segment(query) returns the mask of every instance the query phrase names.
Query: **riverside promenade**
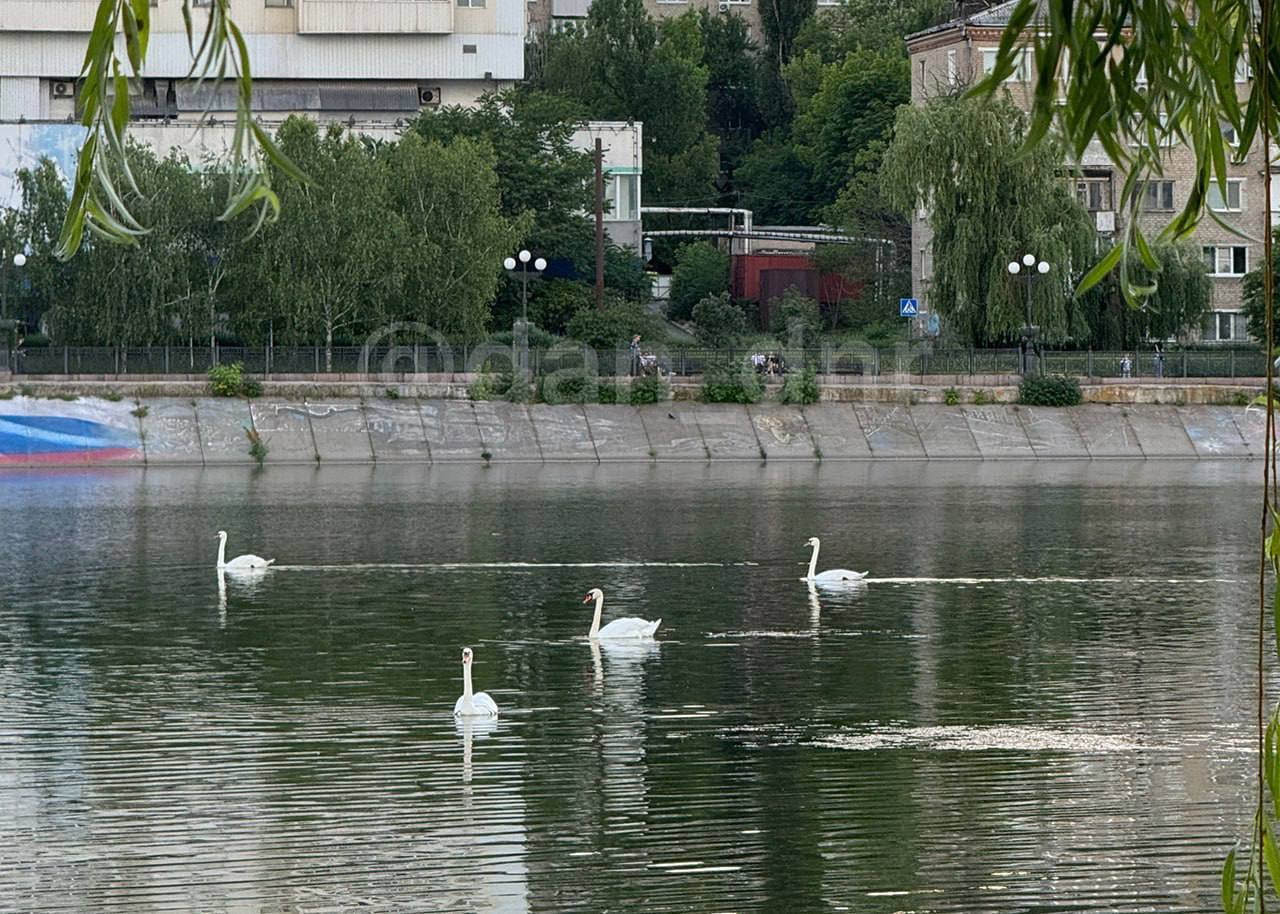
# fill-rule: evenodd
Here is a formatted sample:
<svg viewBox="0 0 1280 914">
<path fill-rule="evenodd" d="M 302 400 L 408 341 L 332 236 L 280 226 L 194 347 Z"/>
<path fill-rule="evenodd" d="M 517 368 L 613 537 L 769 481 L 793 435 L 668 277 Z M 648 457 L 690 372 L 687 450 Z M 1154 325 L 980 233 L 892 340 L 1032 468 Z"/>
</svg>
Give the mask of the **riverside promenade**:
<svg viewBox="0 0 1280 914">
<path fill-rule="evenodd" d="M 288 398 L 276 384 L 252 400 L 189 395 L 122 394 L 118 388 L 99 395 L 64 385 L 34 387 L 0 402 L 0 465 L 12 467 L 110 465 L 114 466 L 423 463 L 746 461 L 1120 459 L 1255 459 L 1264 456 L 1264 417 L 1261 410 L 1204 401 L 1243 396 L 1249 387 L 1170 390 L 1127 385 L 1130 400 L 1056 409 L 986 401 L 1007 391 L 986 390 L 979 403 L 926 402 L 913 388 L 877 388 L 877 396 L 851 400 L 826 386 L 823 402 L 806 406 L 709 404 L 680 399 L 644 406 L 585 404 L 548 405 L 416 396 L 384 385 L 352 396 L 330 396 L 310 388 L 305 396 Z M 930 400 L 946 394 L 931 387 Z M 971 400 L 975 391 L 957 391 Z"/>
</svg>

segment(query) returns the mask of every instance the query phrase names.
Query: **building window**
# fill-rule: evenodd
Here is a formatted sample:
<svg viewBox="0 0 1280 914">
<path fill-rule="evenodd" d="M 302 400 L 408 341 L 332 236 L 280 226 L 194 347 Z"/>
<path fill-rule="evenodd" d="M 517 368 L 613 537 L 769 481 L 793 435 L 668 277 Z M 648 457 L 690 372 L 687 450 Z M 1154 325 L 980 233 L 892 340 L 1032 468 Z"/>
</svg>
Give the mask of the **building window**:
<svg viewBox="0 0 1280 914">
<path fill-rule="evenodd" d="M 613 173 L 606 175 L 605 201 L 610 205 L 605 218 L 614 221 L 635 221 L 640 218 L 639 185 L 640 175 Z"/>
<path fill-rule="evenodd" d="M 1076 180 L 1076 191 L 1079 202 L 1090 212 L 1109 211 L 1113 209 L 1112 203 L 1111 184 L 1109 176 L 1091 176 L 1087 175 Z"/>
<path fill-rule="evenodd" d="M 1016 52 L 1013 70 L 1004 82 L 1029 82 L 1031 70 L 1031 56 L 1026 49 Z M 982 50 L 983 58 L 983 72 L 990 74 L 994 69 L 999 49 L 991 48 Z"/>
<path fill-rule="evenodd" d="M 1234 126 L 1226 122 L 1221 122 L 1221 128 L 1222 136 L 1229 146 L 1233 148 L 1238 147 L 1238 136 Z"/>
<path fill-rule="evenodd" d="M 955 49 L 948 49 L 946 53 L 946 57 L 947 79 L 948 85 L 953 87 L 957 85 L 958 81 L 957 58 Z"/>
<path fill-rule="evenodd" d="M 928 248 L 921 248 L 919 251 L 920 276 L 922 280 L 926 280 L 930 277 L 928 259 Z"/>
<path fill-rule="evenodd" d="M 1218 276 L 1241 276 L 1248 272 L 1247 246 L 1205 246 L 1202 250 L 1207 268 L 1211 275 Z"/>
<path fill-rule="evenodd" d="M 1227 179 L 1225 196 L 1217 181 L 1210 182 L 1207 192 L 1207 204 L 1209 209 L 1215 212 L 1241 212 L 1243 207 L 1243 189 L 1244 179 Z"/>
<path fill-rule="evenodd" d="M 1167 212 L 1174 210 L 1173 194 L 1174 182 L 1170 180 L 1146 181 L 1143 190 L 1142 209 L 1147 212 Z"/>
<path fill-rule="evenodd" d="M 1247 321 L 1245 315 L 1235 312 L 1217 311 L 1207 316 L 1202 338 L 1204 341 L 1215 342 L 1242 341 L 1248 339 L 1247 328 Z"/>
<path fill-rule="evenodd" d="M 457 6 L 461 8 L 484 8 L 486 5 L 486 0 L 457 0 Z"/>
<path fill-rule="evenodd" d="M 1248 82 L 1251 78 L 1251 66 L 1248 57 L 1247 48 L 1237 59 L 1235 69 L 1235 82 L 1240 83 Z"/>
<path fill-rule="evenodd" d="M 265 0 L 265 6 L 268 8 L 287 8 L 292 7 L 293 3 L 292 0 Z"/>
</svg>

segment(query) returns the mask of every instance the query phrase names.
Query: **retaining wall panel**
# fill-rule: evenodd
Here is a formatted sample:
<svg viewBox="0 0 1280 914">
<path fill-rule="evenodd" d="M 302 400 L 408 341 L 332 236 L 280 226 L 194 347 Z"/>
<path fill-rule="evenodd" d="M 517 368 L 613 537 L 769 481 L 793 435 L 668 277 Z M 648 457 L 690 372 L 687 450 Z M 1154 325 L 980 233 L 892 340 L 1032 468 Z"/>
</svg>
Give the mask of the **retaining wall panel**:
<svg viewBox="0 0 1280 914">
<path fill-rule="evenodd" d="M 707 460 L 709 456 L 695 414 L 698 406 L 669 402 L 637 407 L 649 444 L 658 460 Z"/>
<path fill-rule="evenodd" d="M 143 445 L 147 463 L 157 465 L 198 465 L 204 462 L 201 444 L 201 436 L 194 404 L 191 400 L 179 398 L 158 398 L 146 400 L 145 405 L 147 411 L 141 422 L 146 437 Z M 248 447 L 248 439 L 244 438 L 246 452 Z"/>
<path fill-rule="evenodd" d="M 609 405 L 587 404 L 584 411 L 598 458 L 601 462 L 612 461 L 650 460 L 653 456 L 647 433 L 637 407 L 626 405 Z"/>
<path fill-rule="evenodd" d="M 923 404 L 911 408 L 911 416 L 926 455 L 931 458 L 963 458 L 980 459 L 982 455 L 971 431 L 962 408 Z"/>
<path fill-rule="evenodd" d="M 1069 408 L 1091 458 L 1125 458 L 1142 459 L 1144 455 L 1136 433 L 1128 421 L 1125 408 L 1098 404 L 1085 404 Z"/>
<path fill-rule="evenodd" d="M 329 402 L 308 402 L 306 406 L 315 448 L 321 462 L 348 463 L 367 463 L 374 457 L 363 404 L 354 400 Z"/>
<path fill-rule="evenodd" d="M 1176 408 L 1187 434 L 1195 448 L 1198 455 L 1204 457 L 1247 457 L 1250 453 L 1249 447 L 1232 415 L 1233 407 L 1196 405 Z"/>
<path fill-rule="evenodd" d="M 249 403 L 254 427 L 267 449 L 266 460 L 272 463 L 287 463 L 301 464 L 317 462 L 317 452 L 306 405 L 288 401 L 272 400 L 256 400 Z"/>
<path fill-rule="evenodd" d="M 803 410 L 798 406 L 753 405 L 746 407 L 757 439 L 768 460 L 790 459 L 811 460 L 815 459 L 815 447 L 813 438 Z M 857 437 L 861 440 L 860 430 Z"/>
<path fill-rule="evenodd" d="M 1018 407 L 1000 406 L 965 406 L 964 413 L 969 427 L 984 459 L 1007 459 L 1032 458 L 1036 456 L 1021 422 L 1015 412 Z"/>
<path fill-rule="evenodd" d="M 380 461 L 428 462 L 431 458 L 423 426 L 422 413 L 416 400 L 400 401 L 364 401 L 365 416 L 374 459 Z"/>
<path fill-rule="evenodd" d="M 820 403 L 803 407 L 803 415 L 812 437 L 815 454 L 821 453 L 822 459 L 868 459 L 873 456 L 866 436 L 853 407 L 849 404 L 839 403 Z"/>
<path fill-rule="evenodd" d="M 543 460 L 594 461 L 598 459 L 588 423 L 582 406 L 567 404 L 554 405 L 544 404 L 529 405 L 528 411 Z"/>
<path fill-rule="evenodd" d="M 705 404 L 693 412 L 705 447 L 713 459 L 762 460 L 764 456 L 747 408 L 724 404 Z"/>
<path fill-rule="evenodd" d="M 481 439 L 485 449 L 494 461 L 541 461 L 543 457 L 525 404 L 502 401 L 477 401 L 473 405 Z"/>
<path fill-rule="evenodd" d="M 1057 408 L 1020 406 L 1015 408 L 1025 433 L 1036 456 L 1052 458 L 1086 458 L 1090 456 L 1090 452 L 1074 420 L 1074 415 L 1070 408 Z"/>
<path fill-rule="evenodd" d="M 922 458 L 927 455 L 913 421 L 910 410 L 903 406 L 855 406 L 854 411 L 865 436 L 873 457 Z"/>
<path fill-rule="evenodd" d="M 1238 407 L 1232 409 L 1232 416 L 1245 442 L 1250 455 L 1254 457 L 1264 457 L 1266 453 L 1266 438 L 1265 431 L 1266 417 L 1265 410 L 1261 408 L 1247 408 Z"/>
<path fill-rule="evenodd" d="M 424 400 L 421 404 L 420 411 L 426 439 L 433 462 L 480 461 L 485 448 L 471 401 L 449 400 Z"/>
<path fill-rule="evenodd" d="M 1153 405 L 1127 408 L 1127 418 L 1137 437 L 1144 455 L 1149 458 L 1189 458 L 1197 456 L 1197 451 L 1188 435 L 1177 407 Z"/>
<path fill-rule="evenodd" d="M 228 398 L 222 399 L 201 398 L 195 401 L 195 409 L 200 431 L 201 449 L 206 465 L 252 463 L 254 459 L 249 455 L 250 441 L 245 430 L 253 428 L 253 421 L 248 403 L 242 400 Z"/>
</svg>

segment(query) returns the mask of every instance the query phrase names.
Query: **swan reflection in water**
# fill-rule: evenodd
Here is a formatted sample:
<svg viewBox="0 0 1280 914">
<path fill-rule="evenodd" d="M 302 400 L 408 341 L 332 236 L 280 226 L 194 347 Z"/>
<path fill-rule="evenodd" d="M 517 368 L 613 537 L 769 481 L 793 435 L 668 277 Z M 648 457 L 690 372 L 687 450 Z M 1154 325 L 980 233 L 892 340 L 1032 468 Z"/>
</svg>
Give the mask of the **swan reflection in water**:
<svg viewBox="0 0 1280 914">
<path fill-rule="evenodd" d="M 645 663 L 660 655 L 661 643 L 645 639 L 599 640 L 589 641 L 594 671 L 595 694 L 600 704 L 598 745 L 602 763 L 599 790 L 604 802 L 605 831 L 615 834 L 629 829 L 642 828 L 648 811 L 646 778 Z"/>
<path fill-rule="evenodd" d="M 470 786 L 473 775 L 473 740 L 486 738 L 496 730 L 499 725 L 498 717 L 468 716 L 454 717 L 455 730 L 462 740 L 462 780 L 464 785 L 464 797 L 469 801 L 471 794 Z"/>
<path fill-rule="evenodd" d="M 269 570 L 265 567 L 249 568 L 218 567 L 217 571 L 219 627 L 225 628 L 227 617 L 228 591 L 228 580 L 233 584 L 236 594 L 251 597 L 256 595 Z"/>
</svg>

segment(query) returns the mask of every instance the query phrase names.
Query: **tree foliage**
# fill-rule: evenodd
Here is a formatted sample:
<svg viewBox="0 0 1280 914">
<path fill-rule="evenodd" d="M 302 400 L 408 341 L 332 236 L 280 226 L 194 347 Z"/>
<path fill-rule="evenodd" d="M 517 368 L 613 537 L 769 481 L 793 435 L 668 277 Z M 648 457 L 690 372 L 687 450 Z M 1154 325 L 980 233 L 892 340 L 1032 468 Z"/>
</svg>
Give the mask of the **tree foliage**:
<svg viewBox="0 0 1280 914">
<path fill-rule="evenodd" d="M 710 242 L 696 242 L 682 246 L 679 250 L 672 277 L 668 315 L 674 319 L 683 320 L 691 317 L 694 306 L 708 296 L 726 292 L 729 286 L 730 258 Z"/>
<path fill-rule="evenodd" d="M 1026 127 L 1024 116 L 1008 101 L 941 97 L 924 106 L 901 108 L 881 174 L 890 199 L 905 216 L 926 207 L 933 236 L 929 298 L 936 312 L 966 341 L 978 345 L 1012 338 L 1025 322 L 1025 288 L 1020 278 L 1010 276 L 1005 265 L 1028 252 L 1052 265 L 1051 273 L 1033 284 L 1032 318 L 1044 340 L 1054 342 L 1081 335 L 1088 330 L 1071 290 L 1087 264 L 1093 263 L 1094 229 L 1090 218 L 1060 177 L 1066 166 L 1058 149 L 1047 143 L 1019 155 Z"/>
<path fill-rule="evenodd" d="M 1132 308 L 1125 302 L 1116 274 L 1110 274 L 1079 298 L 1088 333 L 1078 337 L 1076 341 L 1100 349 L 1133 349 L 1145 342 L 1172 339 L 1186 339 L 1199 330 L 1210 309 L 1211 284 L 1200 249 L 1191 244 L 1171 245 L 1153 245 L 1153 253 L 1161 268 L 1151 274 L 1141 263 L 1135 267 L 1134 278 L 1141 284 L 1154 286 L 1154 291 L 1144 299 L 1141 308 Z"/>
<path fill-rule="evenodd" d="M 746 333 L 746 319 L 743 310 L 731 298 L 727 292 L 706 296 L 693 307 L 692 316 L 695 326 L 695 336 L 699 344 L 706 347 L 719 349 L 732 347 Z"/>
</svg>

